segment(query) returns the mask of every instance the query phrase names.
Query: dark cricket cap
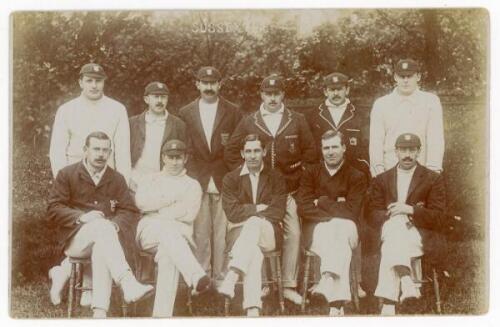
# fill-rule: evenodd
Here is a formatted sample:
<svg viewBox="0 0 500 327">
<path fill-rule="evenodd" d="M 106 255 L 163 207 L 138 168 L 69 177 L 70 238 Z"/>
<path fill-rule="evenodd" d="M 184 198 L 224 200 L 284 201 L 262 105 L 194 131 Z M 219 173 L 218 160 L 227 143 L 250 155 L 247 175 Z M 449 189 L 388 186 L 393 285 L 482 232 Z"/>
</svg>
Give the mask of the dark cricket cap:
<svg viewBox="0 0 500 327">
<path fill-rule="evenodd" d="M 277 75 L 273 75 L 266 77 L 262 82 L 260 88 L 261 91 L 264 92 L 283 91 L 284 89 L 284 83 L 282 78 Z"/>
<path fill-rule="evenodd" d="M 107 78 L 107 76 L 102 66 L 98 64 L 94 63 L 90 63 L 83 65 L 80 70 L 80 76 L 84 75 L 93 77 L 97 78 L 101 78 L 103 79 Z"/>
<path fill-rule="evenodd" d="M 419 65 L 415 60 L 409 59 L 401 59 L 397 64 L 395 68 L 395 73 L 400 76 L 410 76 L 414 74 L 419 72 Z"/>
<path fill-rule="evenodd" d="M 156 95 L 168 95 L 169 91 L 167 85 L 163 83 L 154 81 L 148 84 L 145 89 L 144 95 L 146 96 L 151 94 Z"/>
<path fill-rule="evenodd" d="M 345 75 L 341 73 L 337 72 L 332 73 L 323 78 L 324 86 L 325 88 L 330 87 L 347 86 L 348 84 L 349 78 Z"/>
<path fill-rule="evenodd" d="M 396 140 L 395 145 L 396 148 L 419 148 L 421 147 L 421 143 L 420 139 L 417 135 L 410 133 L 404 133 L 399 136 Z"/>
<path fill-rule="evenodd" d="M 186 153 L 186 146 L 184 142 L 176 139 L 172 139 L 174 140 L 169 140 L 162 148 L 162 152 L 163 154 L 174 155 L 178 155 Z"/>
<path fill-rule="evenodd" d="M 196 76 L 197 80 L 208 82 L 216 82 L 221 80 L 221 73 L 214 67 L 210 66 L 200 67 Z"/>
</svg>

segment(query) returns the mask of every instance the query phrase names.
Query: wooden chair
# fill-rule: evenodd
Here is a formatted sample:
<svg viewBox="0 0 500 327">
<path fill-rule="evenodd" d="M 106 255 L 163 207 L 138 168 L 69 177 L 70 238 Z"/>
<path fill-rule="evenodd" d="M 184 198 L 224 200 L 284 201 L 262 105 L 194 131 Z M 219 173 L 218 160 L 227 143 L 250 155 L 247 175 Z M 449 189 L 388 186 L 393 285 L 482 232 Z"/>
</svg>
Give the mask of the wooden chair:
<svg viewBox="0 0 500 327">
<path fill-rule="evenodd" d="M 157 266 L 154 261 L 154 253 L 149 252 L 145 251 L 140 251 L 138 257 L 136 268 L 136 277 L 140 282 L 155 285 L 157 277 L 158 270 Z M 182 277 L 179 279 L 179 283 L 183 283 L 187 289 L 187 302 L 186 304 L 188 308 L 189 315 L 193 315 L 192 300 L 192 287 L 187 287 L 187 284 Z M 143 274 L 146 266 L 154 266 L 154 273 L 152 278 L 143 278 Z"/>
<path fill-rule="evenodd" d="M 304 263 L 303 284 L 302 297 L 301 310 L 304 314 L 307 301 L 308 290 L 310 284 L 316 284 L 319 280 L 319 276 L 313 276 L 311 281 L 311 265 L 317 261 L 319 264 L 320 258 L 316 254 L 308 250 L 304 249 Z M 359 298 L 358 289 L 358 278 L 356 272 L 356 261 L 352 257 L 350 268 L 350 285 L 353 303 L 357 312 L 361 311 L 360 310 Z"/>
<path fill-rule="evenodd" d="M 264 252 L 264 266 L 265 277 L 262 283 L 264 285 L 271 285 L 275 291 L 276 289 L 278 294 L 279 306 L 280 314 L 284 315 L 285 309 L 284 303 L 283 288 L 281 272 L 281 251 L 270 251 L 268 252 Z M 224 310 L 224 315 L 229 316 L 230 299 L 225 297 Z M 268 271 L 272 272 L 271 273 L 271 279 L 267 278 L 269 277 Z M 238 284 L 241 285 L 243 281 L 239 281 Z"/>
<path fill-rule="evenodd" d="M 78 304 L 81 297 L 82 291 L 91 291 L 93 287 L 83 287 L 83 269 L 85 265 L 91 265 L 91 258 L 83 258 L 69 257 L 69 261 L 71 265 L 71 271 L 68 290 L 68 300 L 67 317 L 71 318 L 73 314 L 75 301 L 76 299 Z M 121 307 L 122 317 L 127 317 L 128 313 L 128 308 L 127 304 L 124 300 L 123 294 L 120 289 Z M 113 287 L 117 287 L 114 284 Z"/>
<path fill-rule="evenodd" d="M 414 282 L 418 284 L 423 285 L 429 283 L 433 283 L 433 288 L 435 300 L 436 313 L 441 314 L 442 312 L 442 307 L 439 282 L 438 275 L 437 271 L 435 267 L 431 267 L 431 276 L 424 276 L 424 271 L 422 265 L 422 257 L 412 258 L 411 264 L 412 266 L 411 273 L 411 277 Z"/>
</svg>

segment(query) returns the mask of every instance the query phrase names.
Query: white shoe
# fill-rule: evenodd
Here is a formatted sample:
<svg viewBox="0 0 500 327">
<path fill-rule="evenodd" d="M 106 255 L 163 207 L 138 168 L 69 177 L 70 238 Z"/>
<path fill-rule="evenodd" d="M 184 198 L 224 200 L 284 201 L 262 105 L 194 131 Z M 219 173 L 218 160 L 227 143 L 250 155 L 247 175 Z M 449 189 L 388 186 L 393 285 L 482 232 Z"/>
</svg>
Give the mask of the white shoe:
<svg viewBox="0 0 500 327">
<path fill-rule="evenodd" d="M 288 300 L 297 305 L 301 305 L 302 301 L 302 297 L 298 292 L 291 288 L 284 288 L 283 294 L 284 298 Z"/>
<path fill-rule="evenodd" d="M 413 282 L 409 276 L 404 276 L 406 277 L 401 278 L 401 291 L 400 302 L 402 302 L 407 299 L 410 298 L 417 298 L 417 299 L 421 297 L 421 295 L 419 287 Z"/>
<path fill-rule="evenodd" d="M 363 289 L 361 286 L 361 285 L 358 284 L 357 288 L 358 290 L 358 296 L 359 298 L 363 298 L 367 296 L 367 294 Z"/>
<path fill-rule="evenodd" d="M 232 299 L 234 297 L 235 293 L 235 286 L 239 276 L 234 272 L 233 271 L 229 271 L 224 279 L 218 288 L 218 292 L 223 295 Z"/>
<path fill-rule="evenodd" d="M 59 305 L 61 302 L 61 294 L 64 287 L 66 283 L 67 279 L 64 272 L 60 266 L 53 266 L 49 271 L 48 275 L 51 282 L 50 292 L 49 293 L 51 301 L 53 305 Z"/>
<path fill-rule="evenodd" d="M 81 295 L 80 302 L 80 306 L 84 307 L 88 307 L 91 305 L 92 301 L 92 291 L 90 290 L 84 290 Z"/>
<path fill-rule="evenodd" d="M 260 315 L 260 309 L 256 307 L 252 307 L 247 309 L 247 317 L 259 317 Z"/>
<path fill-rule="evenodd" d="M 93 311 L 93 318 L 98 319 L 103 319 L 107 318 L 107 312 L 103 309 L 98 308 L 94 308 Z"/>
<path fill-rule="evenodd" d="M 338 309 L 334 307 L 330 307 L 329 317 L 330 316 L 344 316 L 344 310 L 342 306 L 340 309 Z"/>
<path fill-rule="evenodd" d="M 320 280 L 318 284 L 317 284 L 312 292 L 312 294 L 320 294 L 324 296 L 327 301 L 331 301 L 331 296 L 329 296 L 333 289 L 333 279 L 331 276 L 323 275 Z"/>
<path fill-rule="evenodd" d="M 269 296 L 271 292 L 271 290 L 269 286 L 264 286 L 261 290 L 261 298 L 263 298 Z"/>
<path fill-rule="evenodd" d="M 130 274 L 124 277 L 121 281 L 121 287 L 123 291 L 124 299 L 125 303 L 133 303 L 146 298 L 154 294 L 154 287 L 151 285 L 145 285 L 138 282 L 135 278 L 131 272 Z"/>
<path fill-rule="evenodd" d="M 382 307 L 381 311 L 381 315 L 386 316 L 394 316 L 395 314 L 395 305 L 391 304 L 383 304 Z"/>
</svg>

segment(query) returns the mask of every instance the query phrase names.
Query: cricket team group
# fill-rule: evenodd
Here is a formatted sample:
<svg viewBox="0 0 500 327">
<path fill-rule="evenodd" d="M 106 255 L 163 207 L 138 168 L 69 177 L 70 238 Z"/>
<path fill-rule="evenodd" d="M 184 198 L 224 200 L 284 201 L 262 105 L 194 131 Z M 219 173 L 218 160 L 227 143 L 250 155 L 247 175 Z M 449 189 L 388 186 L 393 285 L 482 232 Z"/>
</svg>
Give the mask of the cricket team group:
<svg viewBox="0 0 500 327">
<path fill-rule="evenodd" d="M 108 77 L 101 65 L 94 63 L 82 65 L 79 76 L 80 96 L 61 105 L 56 112 L 50 144 L 50 163 L 55 180 L 48 200 L 47 219 L 61 248 L 60 263 L 49 270 L 50 298 L 54 305 L 60 305 L 63 290 L 71 274 L 70 258 L 91 258 L 83 271 L 83 285 L 92 289 L 82 292 L 80 304 L 92 308 L 94 318 L 105 318 L 108 313 L 113 282 L 121 288 L 125 302 L 134 303 L 154 295 L 153 317 L 172 317 L 180 274 L 195 295 L 214 289 L 225 298 L 234 298 L 237 283 L 242 282 L 243 308 L 247 316 L 260 316 L 266 288 L 262 284 L 262 271 L 265 252 L 281 251 L 281 273 L 284 299 L 301 305 L 298 281 L 304 250 L 314 253 L 320 259 L 320 278 L 310 290 L 310 305 L 321 305 L 333 316 L 343 315 L 345 303 L 351 300 L 350 269 L 352 260 L 361 260 L 361 245 L 367 245 L 381 257 L 374 270 L 377 276 L 373 294 L 381 300 L 381 315 L 395 315 L 397 303 L 421 296 L 420 286 L 412 277 L 412 260 L 423 256 L 446 226 L 445 189 L 442 173 L 444 142 L 442 107 L 438 96 L 419 89 L 420 65 L 412 59 L 402 59 L 394 67 L 395 88 L 392 92 L 376 100 L 370 113 L 369 131 L 363 117 L 349 98 L 349 77 L 337 71 L 323 77 L 324 102 L 304 113 L 295 112 L 285 105 L 285 80 L 276 74 L 266 77 L 260 84 L 261 107 L 244 110 L 219 95 L 223 78 L 217 67 L 200 67 L 194 80 L 200 96 L 180 109 L 176 117 L 167 110 L 169 87 L 161 81 L 151 81 L 144 89 L 145 111 L 129 119 L 125 106 L 102 93 Z M 157 268 L 156 285 L 144 284 L 134 272 L 138 252 L 150 253 Z M 354 285 L 361 296 L 367 295 L 360 285 Z M 363 278 L 360 268 L 355 273 Z"/>
</svg>

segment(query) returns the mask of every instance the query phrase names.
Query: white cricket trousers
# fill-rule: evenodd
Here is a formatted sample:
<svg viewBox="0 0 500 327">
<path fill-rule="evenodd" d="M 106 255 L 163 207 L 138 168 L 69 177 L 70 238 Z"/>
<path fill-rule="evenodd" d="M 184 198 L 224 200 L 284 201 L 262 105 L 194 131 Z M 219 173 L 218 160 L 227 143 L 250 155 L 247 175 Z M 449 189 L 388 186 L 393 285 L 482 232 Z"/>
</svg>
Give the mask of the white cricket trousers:
<svg viewBox="0 0 500 327">
<path fill-rule="evenodd" d="M 243 308 L 246 309 L 252 307 L 262 308 L 261 294 L 262 282 L 262 268 L 264 257 L 263 252 L 273 251 L 275 247 L 274 229 L 271 223 L 263 218 L 253 216 L 246 220 L 242 225 L 242 229 L 229 254 L 230 258 L 228 267 L 238 269 L 244 274 L 243 279 Z"/>
<path fill-rule="evenodd" d="M 385 298 L 397 302 L 399 298 L 400 288 L 400 277 L 396 272 L 394 266 L 403 266 L 407 267 L 411 270 L 411 259 L 423 255 L 422 238 L 417 228 L 410 223 L 407 215 L 398 215 L 391 218 L 385 222 L 382 228 L 381 239 L 382 243 L 381 248 L 381 259 L 379 271 L 379 275 L 377 287 L 375 292 L 375 296 Z"/>
<path fill-rule="evenodd" d="M 319 256 L 321 260 L 320 267 L 321 274 L 326 273 L 334 273 L 333 280 L 325 296 L 329 302 L 343 300 L 347 301 L 351 299 L 350 282 L 350 267 L 353 249 L 358 246 L 358 234 L 356 224 L 351 220 L 340 218 L 333 218 L 326 222 L 321 222 L 316 225 L 313 232 L 313 238 L 310 250 Z"/>
<path fill-rule="evenodd" d="M 108 220 L 104 219 L 96 219 L 83 225 L 70 242 L 65 251 L 66 256 L 81 258 L 91 258 L 93 287 L 91 308 L 99 308 L 108 311 L 109 307 L 113 280 L 118 284 L 123 277 L 130 271 L 130 267 L 125 258 L 114 224 Z"/>
<path fill-rule="evenodd" d="M 162 218 L 163 217 L 143 217 L 140 222 L 137 233 L 137 240 L 141 249 L 149 252 L 156 253 L 154 259 L 158 266 L 158 272 L 156 284 L 156 291 L 153 310 L 153 317 L 172 317 L 178 285 L 179 272 L 181 273 L 187 285 L 191 286 L 206 274 L 204 270 L 196 259 L 191 249 L 187 240 L 182 234 L 180 230 L 183 223 Z"/>
</svg>

